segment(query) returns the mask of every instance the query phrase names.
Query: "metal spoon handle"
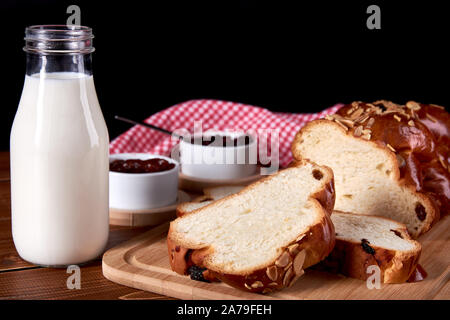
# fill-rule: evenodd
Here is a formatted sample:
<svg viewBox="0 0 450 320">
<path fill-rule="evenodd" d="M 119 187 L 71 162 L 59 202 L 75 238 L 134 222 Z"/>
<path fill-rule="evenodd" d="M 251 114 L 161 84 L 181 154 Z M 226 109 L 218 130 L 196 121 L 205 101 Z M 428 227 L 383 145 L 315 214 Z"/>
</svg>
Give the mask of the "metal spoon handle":
<svg viewBox="0 0 450 320">
<path fill-rule="evenodd" d="M 179 135 L 165 129 L 155 126 L 154 125 L 136 121 L 119 116 L 116 115 L 114 119 L 129 123 L 131 124 L 144 126 L 158 131 L 175 137 L 182 139 L 182 136 Z"/>
</svg>

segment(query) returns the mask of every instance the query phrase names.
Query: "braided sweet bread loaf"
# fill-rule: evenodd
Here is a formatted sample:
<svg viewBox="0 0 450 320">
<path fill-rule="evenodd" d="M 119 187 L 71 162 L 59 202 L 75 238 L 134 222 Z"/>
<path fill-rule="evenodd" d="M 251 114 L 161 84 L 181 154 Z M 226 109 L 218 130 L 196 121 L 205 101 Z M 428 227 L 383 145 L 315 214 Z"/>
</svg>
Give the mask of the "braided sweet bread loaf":
<svg viewBox="0 0 450 320">
<path fill-rule="evenodd" d="M 425 232 L 438 220 L 440 215 L 448 213 L 450 208 L 450 151 L 450 115 L 443 107 L 435 105 L 426 105 L 410 101 L 403 106 L 387 101 L 379 101 L 372 103 L 354 102 L 341 108 L 336 114 L 322 119 L 310 122 L 298 132 L 292 145 L 294 159 L 308 159 L 322 165 L 330 166 L 334 172 L 336 188 L 336 210 L 387 217 L 404 223 L 412 236 L 416 237 Z"/>
</svg>

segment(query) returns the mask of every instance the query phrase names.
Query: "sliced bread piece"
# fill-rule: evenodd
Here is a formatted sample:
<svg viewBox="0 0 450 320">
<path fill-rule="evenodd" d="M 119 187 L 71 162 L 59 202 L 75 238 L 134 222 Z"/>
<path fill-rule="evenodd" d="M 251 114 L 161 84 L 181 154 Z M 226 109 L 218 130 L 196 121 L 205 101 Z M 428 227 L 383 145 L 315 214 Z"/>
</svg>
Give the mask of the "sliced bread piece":
<svg viewBox="0 0 450 320">
<path fill-rule="evenodd" d="M 176 209 L 176 213 L 177 217 L 180 217 L 200 208 L 212 203 L 215 200 L 209 200 L 209 198 L 205 198 L 208 200 L 198 201 L 200 202 L 195 201 L 195 199 L 191 202 L 187 202 L 179 204 Z"/>
<path fill-rule="evenodd" d="M 217 187 L 205 188 L 203 191 L 205 195 L 205 196 L 209 197 L 214 200 L 218 200 L 232 194 L 238 193 L 240 191 L 245 187 L 243 186 L 233 186 L 229 185 L 231 186 L 221 186 Z"/>
<path fill-rule="evenodd" d="M 346 213 L 334 211 L 331 218 L 335 227 L 336 237 L 336 245 L 331 253 L 317 268 L 343 274 L 347 276 L 364 280 L 373 274 L 373 270 L 368 270 L 368 266 L 377 266 L 380 270 L 380 283 L 402 283 L 407 281 L 416 268 L 421 252 L 421 247 L 420 243 L 411 239 L 404 225 L 395 221 L 381 217 Z"/>
<path fill-rule="evenodd" d="M 253 292 L 266 293 L 292 285 L 303 273 L 303 269 L 321 261 L 330 253 L 334 245 L 335 233 L 329 216 L 334 206 L 334 196 L 333 173 L 329 168 L 313 164 L 305 161 L 258 181 L 238 192 L 192 212 L 171 222 L 167 239 L 171 268 L 179 274 L 190 274 L 191 278 L 199 280 L 218 279 L 234 287 Z"/>
<path fill-rule="evenodd" d="M 336 115 L 310 122 L 302 128 L 295 138 L 292 147 L 293 157 L 298 160 L 307 159 L 332 168 L 335 177 L 336 191 L 336 210 L 387 217 L 405 224 L 411 236 L 415 238 L 427 231 L 439 217 L 440 213 L 445 214 L 450 206 L 450 167 L 448 163 L 450 123 L 449 114 L 442 108 L 432 105 L 426 105 L 410 102 L 403 106 L 384 101 L 372 103 L 355 102 L 340 109 Z"/>
<path fill-rule="evenodd" d="M 216 200 L 218 200 L 227 196 L 238 192 L 244 188 L 244 186 L 221 186 L 217 187 L 214 187 L 203 189 L 204 195 L 196 198 L 193 201 L 189 202 L 182 203 L 178 205 L 176 211 L 177 217 L 180 217 L 193 211 L 209 204 Z"/>
</svg>

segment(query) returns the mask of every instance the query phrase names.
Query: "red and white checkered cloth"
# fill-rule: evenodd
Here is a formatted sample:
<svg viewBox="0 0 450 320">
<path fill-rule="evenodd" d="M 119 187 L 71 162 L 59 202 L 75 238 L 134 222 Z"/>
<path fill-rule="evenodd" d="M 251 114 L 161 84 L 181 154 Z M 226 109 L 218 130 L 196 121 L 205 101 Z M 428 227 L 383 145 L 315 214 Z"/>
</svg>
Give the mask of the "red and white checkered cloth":
<svg viewBox="0 0 450 320">
<path fill-rule="evenodd" d="M 309 114 L 276 113 L 263 108 L 239 103 L 216 100 L 203 100 L 192 100 L 178 104 L 157 113 L 147 118 L 144 122 L 172 131 L 183 128 L 193 133 L 194 121 L 201 121 L 203 132 L 207 130 L 239 130 L 243 131 L 263 129 L 278 129 L 280 141 L 279 146 L 279 162 L 281 167 L 287 166 L 292 159 L 290 146 L 295 135 L 302 126 L 308 122 L 336 112 L 342 105 L 338 104 L 319 113 Z M 133 152 L 169 155 L 177 141 L 166 134 L 141 126 L 136 125 L 115 139 L 110 144 L 110 154 Z"/>
</svg>

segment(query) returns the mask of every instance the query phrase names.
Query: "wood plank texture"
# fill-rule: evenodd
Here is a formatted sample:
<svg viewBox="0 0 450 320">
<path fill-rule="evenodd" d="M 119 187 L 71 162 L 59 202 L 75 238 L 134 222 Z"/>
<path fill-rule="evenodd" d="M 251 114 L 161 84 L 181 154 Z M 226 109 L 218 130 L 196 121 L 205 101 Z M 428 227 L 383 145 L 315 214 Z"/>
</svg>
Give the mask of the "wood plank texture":
<svg viewBox="0 0 450 320">
<path fill-rule="evenodd" d="M 71 290 L 67 289 L 66 282 L 69 275 L 65 269 L 43 268 L 35 266 L 21 259 L 18 255 L 14 247 L 12 239 L 5 245 L 0 243 L 0 299 L 125 299 L 129 300 L 140 299 L 163 299 L 168 298 L 157 294 L 142 292 L 138 290 L 121 286 L 107 280 L 103 277 L 101 269 L 101 257 L 81 268 L 81 290 Z M 110 248 L 143 232 L 148 230 L 148 228 L 111 227 L 110 237 L 106 248 Z"/>
<path fill-rule="evenodd" d="M 450 282 L 447 282 L 447 283 L 437 294 L 433 299 L 438 300 L 449 300 L 450 298 Z"/>
<path fill-rule="evenodd" d="M 383 284 L 380 289 L 368 289 L 364 281 L 345 277 L 315 270 L 306 270 L 305 275 L 296 282 L 293 287 L 268 295 L 260 295 L 249 293 L 232 288 L 224 284 L 198 282 L 176 274 L 170 270 L 165 237 L 168 229 L 167 223 L 149 231 L 142 235 L 106 252 L 103 258 L 103 273 L 106 278 L 118 283 L 139 289 L 146 290 L 183 299 L 356 299 L 387 299 L 391 300 L 414 299 L 432 299 L 438 296 L 444 299 L 450 299 L 448 295 L 448 284 L 450 277 L 450 236 L 448 231 L 450 227 L 450 217 L 448 216 L 439 222 L 425 235 L 419 240 L 423 246 L 423 253 L 419 262 L 428 273 L 428 277 L 423 281 L 415 283 L 395 284 Z"/>
<path fill-rule="evenodd" d="M 9 167 L 10 161 L 9 152 L 5 152 L 4 151 L 0 152 L 0 181 L 9 181 L 10 177 L 10 172 Z"/>
<path fill-rule="evenodd" d="M 66 283 L 69 276 L 65 269 L 57 269 L 43 268 L 10 272 L 4 273 L 0 273 L 0 299 L 127 299 L 127 295 L 140 293 L 135 289 L 113 284 L 102 276 L 98 261 L 97 263 L 87 266 L 81 268 L 81 289 L 68 289 Z M 162 298 L 158 295 L 149 293 L 146 297 L 155 299 Z"/>
</svg>

